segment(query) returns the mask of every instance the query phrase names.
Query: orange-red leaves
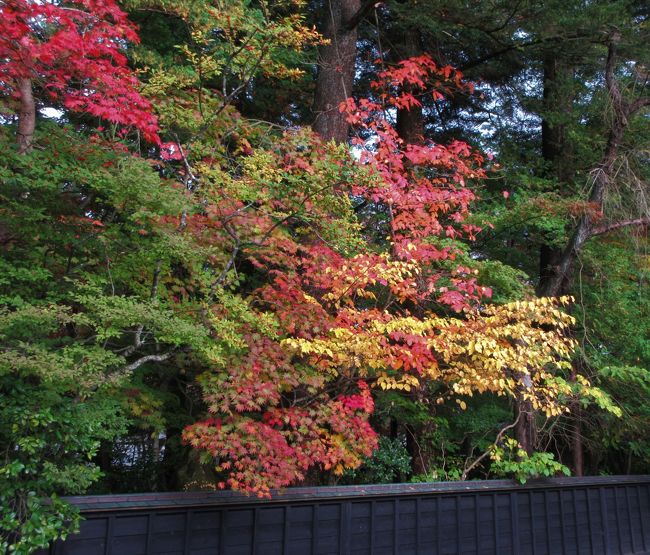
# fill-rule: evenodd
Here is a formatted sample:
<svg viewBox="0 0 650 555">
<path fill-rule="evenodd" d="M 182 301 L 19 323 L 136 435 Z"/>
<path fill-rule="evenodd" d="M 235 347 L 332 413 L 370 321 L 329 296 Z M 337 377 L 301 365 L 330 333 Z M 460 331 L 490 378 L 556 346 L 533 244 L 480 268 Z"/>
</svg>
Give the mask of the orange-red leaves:
<svg viewBox="0 0 650 555">
<path fill-rule="evenodd" d="M 41 83 L 52 100 L 60 100 L 67 109 L 77 112 L 85 112 L 102 119 L 139 129 L 149 141 L 158 142 L 158 125 L 150 103 L 139 94 L 139 81 L 128 68 L 123 49 L 124 42 L 138 42 L 137 30 L 114 0 L 72 0 L 64 4 L 26 0 L 7 0 L 0 5 L 0 57 L 3 77 L 0 81 L 0 90 L 18 96 L 17 80 L 26 78 Z"/>
</svg>

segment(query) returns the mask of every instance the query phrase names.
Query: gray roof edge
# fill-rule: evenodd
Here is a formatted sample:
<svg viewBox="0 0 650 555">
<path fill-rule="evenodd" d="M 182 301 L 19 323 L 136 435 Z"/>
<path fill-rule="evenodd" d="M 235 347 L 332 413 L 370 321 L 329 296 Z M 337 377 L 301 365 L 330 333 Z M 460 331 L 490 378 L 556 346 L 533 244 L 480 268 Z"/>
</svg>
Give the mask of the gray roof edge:
<svg viewBox="0 0 650 555">
<path fill-rule="evenodd" d="M 338 486 L 314 487 L 295 487 L 271 491 L 271 499 L 262 499 L 231 491 L 206 491 L 122 494 L 64 497 L 64 499 L 80 509 L 83 513 L 123 510 L 142 510 L 201 507 L 218 507 L 228 505 L 266 505 L 291 502 L 331 501 L 356 498 L 404 496 L 493 492 L 513 492 L 540 489 L 575 488 L 643 484 L 650 484 L 650 475 L 628 476 L 560 477 L 529 480 L 525 485 L 512 480 L 496 480 L 453 482 L 439 482 Z"/>
</svg>

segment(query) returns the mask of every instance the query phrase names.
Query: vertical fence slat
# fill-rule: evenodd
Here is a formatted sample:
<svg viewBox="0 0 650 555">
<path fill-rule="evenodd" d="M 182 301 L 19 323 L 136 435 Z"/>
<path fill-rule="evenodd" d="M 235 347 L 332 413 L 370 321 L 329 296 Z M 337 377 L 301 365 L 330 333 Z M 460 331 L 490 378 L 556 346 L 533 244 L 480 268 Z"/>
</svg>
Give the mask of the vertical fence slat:
<svg viewBox="0 0 650 555">
<path fill-rule="evenodd" d="M 513 555 L 519 555 L 520 540 L 519 535 L 519 526 L 518 522 L 519 518 L 518 509 L 518 494 L 513 491 L 510 495 L 510 502 L 511 524 L 512 537 Z"/>
<path fill-rule="evenodd" d="M 536 520 L 534 514 L 535 516 L 534 505 L 534 496 L 531 491 L 528 495 L 530 512 L 531 528 L 532 551 L 532 555 L 536 555 L 537 551 L 537 546 L 535 528 L 535 524 Z"/>
<path fill-rule="evenodd" d="M 107 520 L 106 534 L 105 538 L 104 555 L 112 555 L 112 546 L 113 530 L 114 516 L 109 516 Z"/>
<path fill-rule="evenodd" d="M 441 548 L 442 544 L 441 537 L 441 501 L 442 497 L 436 497 L 436 555 L 440 554 L 442 549 Z"/>
<path fill-rule="evenodd" d="M 530 537 L 533 544 L 533 555 L 537 555 L 537 536 L 535 532 L 535 497 L 531 491 L 528 495 L 528 505 L 530 508 Z"/>
<path fill-rule="evenodd" d="M 351 501 L 343 501 L 340 505 L 340 510 L 339 514 L 340 518 L 339 524 L 340 538 L 340 555 L 349 555 L 350 551 L 350 526 L 349 526 L 351 518 Z"/>
<path fill-rule="evenodd" d="M 399 497 L 395 498 L 393 504 L 394 516 L 393 527 L 394 525 L 393 534 L 393 555 L 399 555 L 399 534 L 400 516 L 399 509 L 400 511 L 399 502 Z"/>
<path fill-rule="evenodd" d="M 573 522 L 575 537 L 576 545 L 578 546 L 576 551 L 579 555 L 580 551 L 579 525 L 578 518 L 578 503 L 577 499 L 578 497 L 576 494 L 578 490 L 574 490 L 572 495 L 573 499 Z"/>
<path fill-rule="evenodd" d="M 373 500 L 370 503 L 370 539 L 369 537 L 370 545 L 370 553 L 373 553 L 375 540 L 375 531 L 376 509 L 376 504 Z"/>
<path fill-rule="evenodd" d="M 550 510 L 548 498 L 548 492 L 544 489 L 543 495 L 545 511 L 546 529 L 546 538 L 548 551 L 551 552 L 551 542 L 552 536 L 551 537 L 550 515 Z"/>
<path fill-rule="evenodd" d="M 624 553 L 623 543 L 622 536 L 622 527 L 619 519 L 616 524 L 618 543 L 619 549 L 619 553 Z M 613 487 L 614 499 L 614 510 L 616 515 L 619 515 L 618 506 L 619 496 L 618 492 L 619 488 L 615 486 Z"/>
<path fill-rule="evenodd" d="M 494 542 L 495 549 L 495 553 L 500 553 L 501 549 L 500 534 L 498 518 L 498 497 L 497 493 L 492 495 L 493 517 L 493 531 L 495 539 Z"/>
<path fill-rule="evenodd" d="M 417 555 L 420 555 L 422 549 L 422 545 L 421 518 L 422 520 L 421 511 L 421 497 L 417 497 L 415 500 L 415 504 L 416 514 L 415 518 L 416 530 L 416 551 Z"/>
<path fill-rule="evenodd" d="M 475 494 L 473 497 L 474 501 L 474 512 L 475 526 L 476 548 L 476 552 L 479 553 L 480 549 L 480 522 L 479 499 L 479 494 Z"/>
<path fill-rule="evenodd" d="M 604 540 L 605 554 L 611 553 L 610 546 L 610 541 L 608 517 L 607 505 L 606 496 L 606 490 L 604 487 L 598 489 L 601 513 L 602 523 L 604 534 Z"/>
<path fill-rule="evenodd" d="M 284 507 L 283 515 L 284 517 L 283 523 L 284 527 L 283 533 L 282 548 L 283 555 L 288 555 L 289 551 L 289 516 L 290 506 L 288 505 Z"/>
<path fill-rule="evenodd" d="M 591 500 L 592 496 L 590 495 L 593 489 L 586 489 L 585 492 L 586 496 L 588 523 L 590 552 L 592 555 L 596 555 L 595 547 L 594 542 L 594 532 L 592 524 L 594 511 Z"/>
<path fill-rule="evenodd" d="M 648 529 L 646 529 L 647 522 L 645 518 L 643 518 L 643 508 L 642 504 L 643 498 L 640 491 L 645 490 L 648 503 L 648 510 L 650 513 L 650 486 L 643 487 L 637 486 L 637 494 L 639 498 L 639 511 L 641 514 L 639 515 L 641 523 L 641 534 L 643 537 L 643 551 L 650 551 L 650 539 Z M 650 514 L 648 514 L 649 519 L 650 518 Z"/>
<path fill-rule="evenodd" d="M 147 527 L 145 545 L 145 551 L 146 555 L 151 555 L 152 545 L 153 525 L 156 514 L 152 512 L 148 514 L 147 523 Z"/>
<path fill-rule="evenodd" d="M 192 518 L 193 510 L 187 510 L 185 517 L 185 526 L 184 549 L 184 555 L 189 555 L 190 551 L 191 536 L 190 531 L 191 533 Z"/>
<path fill-rule="evenodd" d="M 226 517 L 227 513 L 225 509 L 220 512 L 220 524 L 218 544 L 218 555 L 223 555 L 225 552 L 225 547 L 226 525 Z"/>
<path fill-rule="evenodd" d="M 257 547 L 258 527 L 259 520 L 258 516 L 259 508 L 253 508 L 253 519 L 252 534 L 251 543 L 252 547 L 251 552 L 255 555 L 264 555 L 258 551 Z"/>
<path fill-rule="evenodd" d="M 461 525 L 460 518 L 461 512 L 460 507 L 461 501 L 461 496 L 457 495 L 455 497 L 455 513 L 456 535 L 456 544 L 457 552 L 460 553 L 462 539 L 461 536 Z"/>
<path fill-rule="evenodd" d="M 563 553 L 566 553 L 569 546 L 567 545 L 566 524 L 565 513 L 564 508 L 565 502 L 563 493 L 574 493 L 569 490 L 558 490 L 559 507 L 560 525 L 561 542 Z"/>
<path fill-rule="evenodd" d="M 317 532 L 318 520 L 319 504 L 313 504 L 312 511 L 311 536 L 311 549 L 312 547 L 311 555 L 316 555 L 317 551 Z"/>
<path fill-rule="evenodd" d="M 633 553 L 637 553 L 637 544 L 633 527 L 632 520 L 632 513 L 630 503 L 630 488 L 624 485 L 623 490 L 625 493 L 626 506 L 628 518 L 628 527 L 630 535 Z"/>
</svg>

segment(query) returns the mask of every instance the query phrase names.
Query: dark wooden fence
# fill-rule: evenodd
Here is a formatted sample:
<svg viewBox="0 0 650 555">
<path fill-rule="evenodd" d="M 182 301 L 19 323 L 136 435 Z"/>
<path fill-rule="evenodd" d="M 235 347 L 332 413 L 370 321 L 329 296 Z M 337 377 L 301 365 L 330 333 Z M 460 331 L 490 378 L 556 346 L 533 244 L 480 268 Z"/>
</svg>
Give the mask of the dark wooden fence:
<svg viewBox="0 0 650 555">
<path fill-rule="evenodd" d="M 70 498 L 81 510 L 85 518 L 80 533 L 52 546 L 49 555 L 264 555 L 353 554 L 357 555 L 462 554 L 650 554 L 650 476 L 631 477 L 560 478 L 531 482 L 523 486 L 507 481 L 386 485 L 316 488 L 294 488 L 275 494 L 272 500 L 259 500 L 227 492 L 144 494 Z"/>
</svg>

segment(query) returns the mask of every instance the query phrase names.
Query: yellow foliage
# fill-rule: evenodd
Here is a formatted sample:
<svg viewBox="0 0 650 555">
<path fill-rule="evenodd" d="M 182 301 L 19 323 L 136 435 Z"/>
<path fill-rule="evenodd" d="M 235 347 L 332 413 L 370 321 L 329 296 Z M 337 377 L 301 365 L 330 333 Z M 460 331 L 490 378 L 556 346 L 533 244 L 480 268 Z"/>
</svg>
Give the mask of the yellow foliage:
<svg viewBox="0 0 650 555">
<path fill-rule="evenodd" d="M 486 392 L 519 397 L 530 401 L 533 407 L 552 417 L 566 411 L 567 399 L 576 393 L 589 396 L 598 402 L 598 389 L 590 386 L 586 380 L 571 384 L 563 378 L 563 372 L 570 367 L 570 357 L 576 344 L 565 331 L 575 323 L 574 318 L 561 309 L 573 299 L 563 297 L 558 299 L 546 298 L 515 302 L 503 305 L 490 305 L 466 314 L 461 318 L 440 318 L 433 315 L 421 319 L 411 316 L 397 316 L 386 313 L 377 314 L 376 318 L 362 318 L 363 312 L 358 313 L 358 320 L 365 323 L 352 329 L 338 327 L 316 339 L 291 338 L 284 341 L 285 346 L 311 363 L 334 374 L 349 377 L 362 376 L 374 381 L 374 385 L 381 389 L 410 391 L 428 380 L 442 381 L 457 396 L 466 396 Z M 396 272 L 412 271 L 404 267 L 395 267 Z M 465 409 L 465 401 L 459 401 L 460 408 Z"/>
</svg>

